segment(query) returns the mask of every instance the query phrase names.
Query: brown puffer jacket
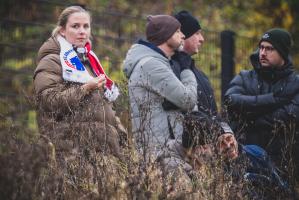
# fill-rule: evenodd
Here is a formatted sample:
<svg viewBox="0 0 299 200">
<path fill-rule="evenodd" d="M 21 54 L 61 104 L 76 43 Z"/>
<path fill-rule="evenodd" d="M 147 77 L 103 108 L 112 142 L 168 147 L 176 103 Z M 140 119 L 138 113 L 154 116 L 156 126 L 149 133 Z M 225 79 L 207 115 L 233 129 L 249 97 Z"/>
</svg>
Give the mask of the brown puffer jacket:
<svg viewBox="0 0 299 200">
<path fill-rule="evenodd" d="M 56 38 L 51 37 L 43 44 L 38 53 L 37 62 L 37 67 L 34 73 L 34 87 L 38 109 L 38 123 L 41 134 L 47 135 L 53 142 L 57 149 L 69 151 L 84 145 L 88 145 L 91 149 L 96 148 L 97 151 L 103 151 L 118 156 L 120 152 L 119 145 L 118 128 L 121 125 L 113 110 L 111 105 L 103 98 L 103 94 L 98 91 L 94 91 L 88 95 L 82 88 L 82 84 L 64 81 L 62 75 L 62 68 L 59 55 L 60 51 L 59 43 Z M 90 74 L 94 76 L 88 67 L 86 67 Z"/>
</svg>

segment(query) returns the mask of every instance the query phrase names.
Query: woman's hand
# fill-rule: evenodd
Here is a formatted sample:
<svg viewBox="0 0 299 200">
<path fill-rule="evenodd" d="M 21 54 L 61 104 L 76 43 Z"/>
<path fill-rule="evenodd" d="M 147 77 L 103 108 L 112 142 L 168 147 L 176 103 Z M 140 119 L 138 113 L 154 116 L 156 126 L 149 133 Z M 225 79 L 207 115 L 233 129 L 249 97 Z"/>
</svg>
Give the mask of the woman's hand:
<svg viewBox="0 0 299 200">
<path fill-rule="evenodd" d="M 104 91 L 105 83 L 106 85 L 106 80 L 105 75 L 102 74 L 98 76 L 99 77 L 94 78 L 88 82 L 86 83 L 82 86 L 84 90 L 88 93 L 93 91 L 97 89 L 101 91 Z"/>
</svg>

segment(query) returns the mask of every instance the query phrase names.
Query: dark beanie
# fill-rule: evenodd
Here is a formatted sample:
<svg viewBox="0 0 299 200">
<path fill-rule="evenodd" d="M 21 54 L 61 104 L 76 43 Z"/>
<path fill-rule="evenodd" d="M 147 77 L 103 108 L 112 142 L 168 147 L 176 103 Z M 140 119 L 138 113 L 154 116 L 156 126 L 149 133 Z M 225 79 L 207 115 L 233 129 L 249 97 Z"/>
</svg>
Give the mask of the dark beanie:
<svg viewBox="0 0 299 200">
<path fill-rule="evenodd" d="M 194 17 L 187 11 L 185 11 L 183 10 L 176 14 L 175 13 L 175 17 L 181 24 L 181 30 L 185 36 L 185 40 L 186 39 L 190 37 L 199 30 L 201 29 L 201 27 L 198 20 Z"/>
<path fill-rule="evenodd" d="M 278 28 L 274 28 L 267 31 L 262 37 L 259 43 L 259 45 L 262 41 L 266 41 L 272 44 L 275 49 L 277 50 L 284 60 L 288 60 L 288 55 L 289 55 L 292 44 L 292 38 L 290 34 L 290 33 L 283 29 Z"/>
<path fill-rule="evenodd" d="M 146 37 L 149 42 L 157 46 L 167 41 L 180 27 L 181 26 L 178 20 L 177 21 L 174 17 L 167 15 L 158 15 L 152 16 L 152 15 L 147 17 L 146 33 Z"/>
</svg>

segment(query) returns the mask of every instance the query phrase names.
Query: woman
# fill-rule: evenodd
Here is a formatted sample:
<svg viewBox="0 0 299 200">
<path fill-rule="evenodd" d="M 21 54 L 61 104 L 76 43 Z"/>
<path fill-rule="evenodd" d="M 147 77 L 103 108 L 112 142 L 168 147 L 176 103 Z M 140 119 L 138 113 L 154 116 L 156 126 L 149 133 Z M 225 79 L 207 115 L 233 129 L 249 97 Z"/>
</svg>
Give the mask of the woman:
<svg viewBox="0 0 299 200">
<path fill-rule="evenodd" d="M 56 158 L 62 169 L 70 170 L 70 160 L 78 158 L 78 166 L 82 168 L 82 163 L 90 166 L 95 170 L 94 158 L 99 157 L 96 155 L 113 155 L 119 158 L 121 157 L 119 145 L 119 139 L 118 132 L 124 130 L 119 120 L 115 115 L 110 103 L 116 99 L 119 93 L 112 80 L 108 78 L 95 54 L 90 50 L 91 46 L 90 42 L 91 30 L 90 26 L 91 20 L 90 14 L 84 9 L 78 6 L 72 6 L 65 9 L 60 15 L 57 26 L 53 31 L 52 36 L 43 44 L 38 53 L 37 63 L 37 67 L 34 73 L 34 86 L 38 110 L 38 121 L 40 133 L 49 137 L 55 147 L 56 153 Z"/>
</svg>

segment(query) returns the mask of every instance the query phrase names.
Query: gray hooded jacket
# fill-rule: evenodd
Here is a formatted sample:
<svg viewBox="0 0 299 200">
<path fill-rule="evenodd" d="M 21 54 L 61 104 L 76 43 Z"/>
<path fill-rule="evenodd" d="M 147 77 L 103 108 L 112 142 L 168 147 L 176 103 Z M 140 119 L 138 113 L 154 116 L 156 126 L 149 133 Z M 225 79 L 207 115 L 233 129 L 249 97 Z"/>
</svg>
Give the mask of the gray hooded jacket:
<svg viewBox="0 0 299 200">
<path fill-rule="evenodd" d="M 173 73 L 168 59 L 160 53 L 151 48 L 146 45 L 140 44 L 134 44 L 128 52 L 124 64 L 124 71 L 128 79 L 129 94 L 130 100 L 132 123 L 132 130 L 139 150 L 150 150 L 158 153 L 165 147 L 169 139 L 176 139 L 181 140 L 182 130 L 182 116 L 181 111 L 185 111 L 192 110 L 197 102 L 197 83 L 194 74 L 189 70 L 182 71 L 181 75 L 181 82 Z M 162 103 L 165 98 L 180 108 L 182 110 L 167 111 L 163 110 Z"/>
</svg>

